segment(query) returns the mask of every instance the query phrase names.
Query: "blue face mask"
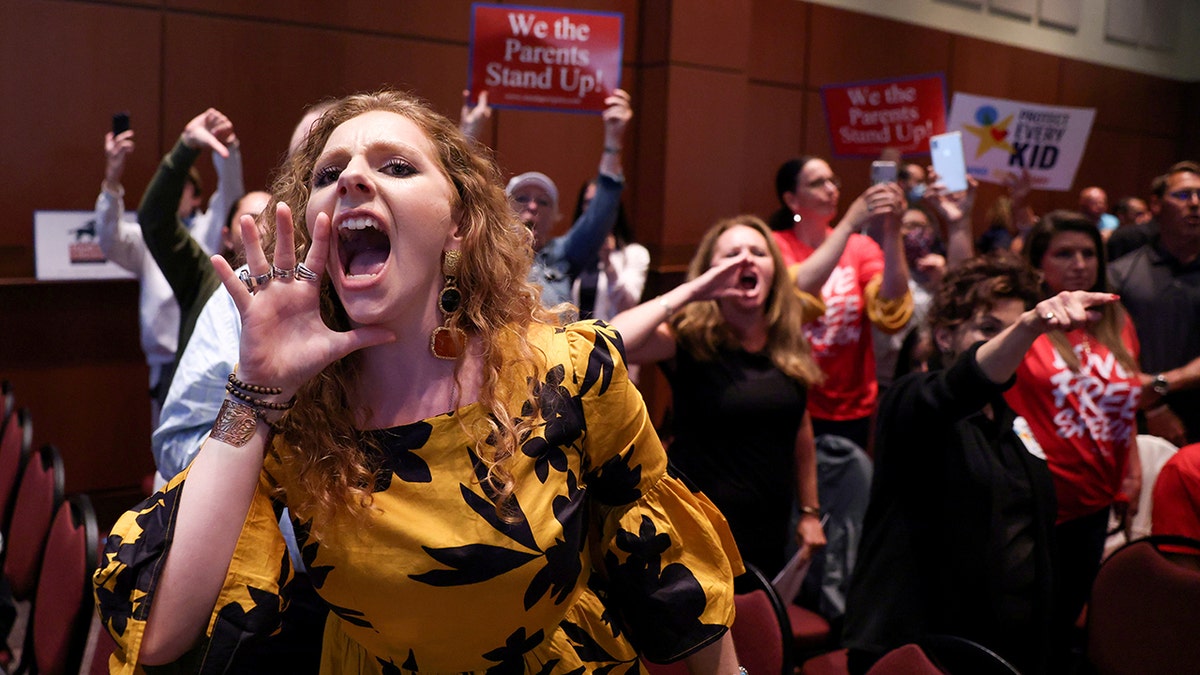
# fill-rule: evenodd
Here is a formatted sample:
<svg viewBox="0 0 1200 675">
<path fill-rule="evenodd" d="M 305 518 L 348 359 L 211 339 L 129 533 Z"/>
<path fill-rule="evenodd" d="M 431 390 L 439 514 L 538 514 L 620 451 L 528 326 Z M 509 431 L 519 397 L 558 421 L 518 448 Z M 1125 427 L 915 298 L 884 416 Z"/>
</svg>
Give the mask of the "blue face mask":
<svg viewBox="0 0 1200 675">
<path fill-rule="evenodd" d="M 920 202 L 926 190 L 926 185 L 923 183 L 919 183 L 907 190 L 906 197 L 909 205 L 914 205 Z"/>
</svg>

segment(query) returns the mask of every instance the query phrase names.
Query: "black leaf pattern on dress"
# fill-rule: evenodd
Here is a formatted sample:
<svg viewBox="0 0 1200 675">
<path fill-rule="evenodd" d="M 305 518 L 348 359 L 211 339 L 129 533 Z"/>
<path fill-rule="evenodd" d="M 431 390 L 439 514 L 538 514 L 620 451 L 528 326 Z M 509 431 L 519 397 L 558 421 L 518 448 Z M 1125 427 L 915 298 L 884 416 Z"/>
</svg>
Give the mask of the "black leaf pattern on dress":
<svg viewBox="0 0 1200 675">
<path fill-rule="evenodd" d="M 246 588 L 252 604 L 249 608 L 244 608 L 240 602 L 229 602 L 218 611 L 218 621 L 223 621 L 232 627 L 236 627 L 242 634 L 270 634 L 279 624 L 279 596 L 272 592 L 248 585 Z"/>
<path fill-rule="evenodd" d="M 376 661 L 380 664 L 382 675 L 402 675 L 403 671 L 390 660 L 386 660 L 376 657 Z"/>
<path fill-rule="evenodd" d="M 560 624 L 560 628 L 568 639 L 579 658 L 585 662 L 612 662 L 615 658 L 597 642 L 586 629 L 568 620 L 564 619 Z"/>
<path fill-rule="evenodd" d="M 96 585 L 95 590 L 98 610 L 105 624 L 111 632 L 118 636 L 124 636 L 129 617 L 129 613 L 126 608 L 129 602 L 128 596 L 121 596 L 110 591 L 102 586 Z"/>
<path fill-rule="evenodd" d="M 610 386 L 615 370 L 615 365 L 609 348 L 610 343 L 619 353 L 623 353 L 623 346 L 618 335 L 614 333 L 611 334 L 617 337 L 610 339 L 609 333 L 598 330 L 595 334 L 594 340 L 583 382 L 580 387 L 580 395 L 587 394 L 596 382 L 600 381 L 600 388 L 596 395 L 604 395 Z"/>
<path fill-rule="evenodd" d="M 419 671 L 419 669 L 414 651 L 410 648 L 409 652 L 402 666 L 404 668 L 413 672 Z"/>
<path fill-rule="evenodd" d="M 610 597 L 610 585 L 608 580 L 601 574 L 592 573 L 588 575 L 587 583 L 587 587 L 599 598 L 603 600 Z M 603 602 L 604 610 L 601 612 L 600 619 L 609 629 L 613 638 L 621 637 L 621 627 L 619 622 L 615 621 L 608 606 L 608 602 Z"/>
<path fill-rule="evenodd" d="M 554 498 L 552 506 L 557 520 L 562 524 L 565 539 L 558 538 L 545 552 L 545 564 L 533 577 L 524 595 L 525 610 L 530 610 L 548 591 L 553 595 L 555 604 L 562 604 L 574 590 L 582 572 L 581 553 L 583 546 L 585 520 L 585 491 L 573 490 L 573 498 L 560 495 Z M 569 486 L 573 485 L 572 475 L 567 477 Z"/>
<path fill-rule="evenodd" d="M 365 618 L 365 614 L 358 610 L 338 606 L 328 602 L 330 610 L 349 623 L 356 626 L 367 628 L 373 628 L 373 625 Z"/>
<path fill-rule="evenodd" d="M 535 460 L 535 474 L 541 483 L 546 483 L 549 475 L 549 469 L 553 468 L 560 472 L 566 471 L 569 467 L 567 456 L 561 447 L 552 444 L 545 438 L 541 436 L 536 436 L 522 443 L 522 452 L 527 456 Z"/>
<path fill-rule="evenodd" d="M 637 454 L 635 446 L 631 446 L 627 452 L 619 453 L 610 458 L 599 467 L 585 474 L 584 479 L 594 499 L 607 506 L 616 506 L 634 503 L 643 496 L 639 485 L 641 480 L 642 468 L 640 463 L 632 467 L 631 462 Z"/>
<path fill-rule="evenodd" d="M 559 364 L 547 371 L 544 382 L 535 384 L 533 393 L 538 399 L 544 426 L 543 434 L 548 444 L 562 448 L 567 448 L 580 438 L 586 429 L 582 401 L 579 396 L 573 396 L 570 390 L 561 385 L 565 378 L 565 366 Z"/>
<path fill-rule="evenodd" d="M 414 423 L 388 429 L 366 432 L 372 434 L 383 450 L 382 455 L 374 458 L 380 463 L 375 475 L 374 492 L 384 492 L 390 487 L 393 475 L 408 483 L 428 483 L 432 481 L 430 469 L 426 461 L 413 452 L 425 446 L 431 436 L 432 426 L 428 422 L 420 421 Z M 379 451 L 373 451 L 377 456 Z"/>
<path fill-rule="evenodd" d="M 514 497 L 506 507 L 516 510 L 518 518 L 512 522 L 507 522 L 501 518 L 493 501 L 488 501 L 471 491 L 468 486 L 460 484 L 460 492 L 466 504 L 478 515 L 496 530 L 510 539 L 531 550 L 540 551 L 527 519 L 524 516 L 519 504 Z"/>
<path fill-rule="evenodd" d="M 319 542 L 311 537 L 311 530 L 312 520 L 302 521 L 293 517 L 292 523 L 298 547 L 308 575 L 314 587 L 319 589 L 323 587 L 327 576 L 335 567 L 331 565 L 317 565 L 315 561 L 320 547 Z"/>
<path fill-rule="evenodd" d="M 538 557 L 538 555 L 485 544 L 472 544 L 457 547 L 439 548 L 421 547 L 429 556 L 452 569 L 439 569 L 408 576 L 413 580 L 433 586 L 441 587 L 467 585 L 488 580 L 517 568 Z"/>
<path fill-rule="evenodd" d="M 97 578 L 96 593 L 99 610 L 111 630 L 118 635 L 124 635 L 129 619 L 146 621 L 150 610 L 149 593 L 156 582 L 169 539 L 173 534 L 173 517 L 181 491 L 177 488 L 157 492 L 134 508 L 143 510 L 134 519 L 141 531 L 132 541 L 126 542 L 120 535 L 111 535 L 107 540 L 104 560 L 110 567 L 109 554 L 118 566 L 112 572 Z"/>
<path fill-rule="evenodd" d="M 483 658 L 497 663 L 497 665 L 489 667 L 486 672 L 490 675 L 524 675 L 524 656 L 542 642 L 544 638 L 543 631 L 539 630 L 527 638 L 525 627 L 521 626 L 507 638 L 505 645 L 482 654 Z"/>
<path fill-rule="evenodd" d="M 532 675 L 550 675 L 553 671 L 560 661 L 560 659 L 550 659 L 543 663 L 541 668 Z"/>
<path fill-rule="evenodd" d="M 644 515 L 637 535 L 622 529 L 615 537 L 616 546 L 629 554 L 624 563 L 619 563 L 614 552 L 606 552 L 605 559 L 612 582 L 613 605 L 622 622 L 629 630 L 630 638 L 641 651 L 653 657 L 665 658 L 678 653 L 677 646 L 699 644 L 724 631 L 725 626 L 709 626 L 699 621 L 708 603 L 704 591 L 690 569 L 679 563 L 672 563 L 661 569 L 663 553 L 671 547 L 670 534 L 658 532 L 650 518 Z M 664 651 L 656 654 L 655 646 Z"/>
</svg>

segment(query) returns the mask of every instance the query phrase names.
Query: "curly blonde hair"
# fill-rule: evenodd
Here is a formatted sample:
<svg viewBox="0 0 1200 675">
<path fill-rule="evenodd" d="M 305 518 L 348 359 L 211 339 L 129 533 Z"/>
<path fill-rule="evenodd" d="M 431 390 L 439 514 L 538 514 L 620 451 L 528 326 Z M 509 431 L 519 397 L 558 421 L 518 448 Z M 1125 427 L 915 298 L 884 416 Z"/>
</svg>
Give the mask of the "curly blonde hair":
<svg viewBox="0 0 1200 675">
<path fill-rule="evenodd" d="M 707 231 L 690 263 L 687 278 L 691 281 L 711 268 L 716 243 L 719 237 L 734 226 L 750 227 L 763 236 L 775 266 L 775 270 L 765 308 L 765 318 L 768 326 L 766 351 L 773 364 L 788 376 L 809 386 L 820 383 L 823 376 L 811 353 L 811 347 L 802 332 L 803 314 L 801 302 L 780 251 L 766 223 L 754 215 L 741 215 L 719 221 Z M 691 302 L 672 318 L 672 326 L 681 346 L 699 360 L 713 360 L 719 348 L 740 349 L 738 339 L 722 315 L 716 300 Z"/>
<path fill-rule="evenodd" d="M 533 323 L 556 323 L 555 317 L 541 308 L 539 288 L 526 281 L 533 254 L 527 231 L 512 212 L 502 188 L 500 172 L 488 151 L 465 137 L 454 124 L 421 99 L 402 91 L 384 90 L 334 100 L 326 112 L 314 122 L 307 139 L 283 162 L 272 187 L 273 201 L 266 211 L 268 230 L 274 232 L 274 204 L 285 201 L 292 208 L 298 259 L 302 260 L 311 238 L 305 218 L 314 165 L 332 132 L 342 123 L 370 111 L 388 111 L 402 116 L 418 126 L 433 146 L 438 166 L 453 187 L 450 207 L 459 216 L 458 231 L 462 239 L 458 283 L 462 296 L 461 308 L 451 317 L 451 325 L 465 331 L 482 352 L 483 376 L 478 402 L 489 413 L 486 428 L 469 430 L 476 436 L 499 506 L 506 506 L 516 486 L 508 463 L 537 421 L 539 406 L 531 388 L 546 370 L 545 357 L 528 342 L 528 330 Z M 331 364 L 299 390 L 294 410 L 283 419 L 280 430 L 288 446 L 300 494 L 288 496 L 289 506 L 303 519 L 358 514 L 372 508 L 372 490 L 377 466 L 354 422 L 372 417 L 368 407 L 354 408 L 349 394 L 357 375 L 359 359 L 353 354 Z M 328 277 L 322 281 L 321 306 L 323 320 L 334 330 L 346 331 L 351 325 Z M 517 417 L 509 411 L 520 400 L 535 414 Z M 463 365 L 461 356 L 454 370 L 457 378 Z"/>
</svg>

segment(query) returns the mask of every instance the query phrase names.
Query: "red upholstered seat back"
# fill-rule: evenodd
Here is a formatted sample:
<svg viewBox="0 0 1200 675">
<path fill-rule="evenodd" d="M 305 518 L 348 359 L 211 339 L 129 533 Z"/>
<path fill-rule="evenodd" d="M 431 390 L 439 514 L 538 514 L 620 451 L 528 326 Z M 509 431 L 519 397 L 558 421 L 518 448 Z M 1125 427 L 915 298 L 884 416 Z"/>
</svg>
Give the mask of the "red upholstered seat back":
<svg viewBox="0 0 1200 675">
<path fill-rule="evenodd" d="M 783 643 L 785 637 L 782 632 L 770 598 L 763 589 L 735 595 L 736 619 L 732 629 L 733 639 L 741 664 L 750 673 L 761 673 L 771 675 L 782 672 L 784 648 Z M 790 635 L 785 639 L 791 639 Z"/>
<path fill-rule="evenodd" d="M 19 481 L 11 526 L 5 544 L 4 575 L 9 580 L 14 598 L 21 600 L 30 598 L 35 589 L 47 534 L 54 511 L 63 496 L 64 469 L 59 454 L 53 446 L 46 445 L 26 462 Z"/>
<path fill-rule="evenodd" d="M 32 434 L 31 419 L 28 410 L 10 410 L 0 424 L 0 532 L 7 532 L 7 527 L 11 520 L 11 513 L 19 474 L 23 463 L 31 452 Z"/>
<path fill-rule="evenodd" d="M 1196 626 L 1200 624 L 1200 572 L 1166 558 L 1158 547 L 1167 546 L 1174 550 L 1190 546 L 1195 553 L 1200 554 L 1200 542 L 1179 537 L 1151 537 L 1130 543 L 1118 550 L 1101 566 L 1094 585 L 1088 610 L 1087 655 L 1100 674 L 1131 672 L 1170 673 L 1200 672 L 1200 640 L 1196 639 Z"/>
<path fill-rule="evenodd" d="M 938 668 L 917 644 L 905 644 L 887 653 L 868 670 L 866 675 L 943 675 L 944 671 Z"/>
<path fill-rule="evenodd" d="M 32 619 L 34 661 L 38 674 L 79 673 L 87 638 L 93 606 L 90 578 L 97 565 L 97 528 L 95 515 L 89 500 L 82 494 L 60 503 L 50 527 L 36 593 Z"/>
</svg>

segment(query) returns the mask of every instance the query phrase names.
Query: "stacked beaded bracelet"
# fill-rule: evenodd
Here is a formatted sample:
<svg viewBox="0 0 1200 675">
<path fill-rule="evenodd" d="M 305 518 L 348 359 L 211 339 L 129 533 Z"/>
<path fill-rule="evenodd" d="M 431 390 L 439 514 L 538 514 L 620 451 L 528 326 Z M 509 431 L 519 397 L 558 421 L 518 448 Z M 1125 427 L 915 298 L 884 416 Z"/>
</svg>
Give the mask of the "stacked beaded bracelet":
<svg viewBox="0 0 1200 675">
<path fill-rule="evenodd" d="M 236 373 L 231 373 L 228 377 L 228 382 L 224 388 L 229 394 L 253 407 L 258 417 L 270 423 L 263 415 L 265 410 L 284 412 L 291 409 L 295 403 L 295 396 L 284 402 L 274 402 L 256 397 L 252 394 L 265 395 L 277 395 L 282 393 L 282 388 L 274 387 L 267 387 L 245 383 L 236 377 Z"/>
</svg>

